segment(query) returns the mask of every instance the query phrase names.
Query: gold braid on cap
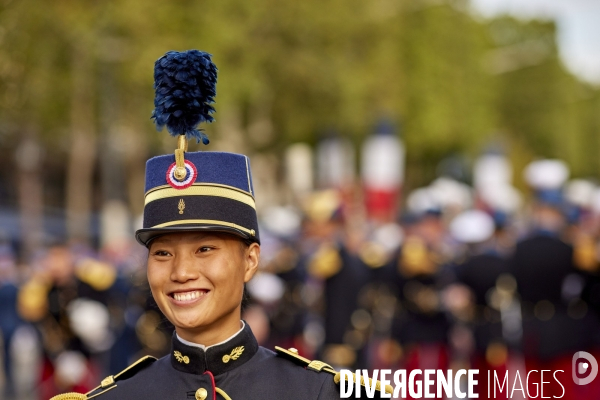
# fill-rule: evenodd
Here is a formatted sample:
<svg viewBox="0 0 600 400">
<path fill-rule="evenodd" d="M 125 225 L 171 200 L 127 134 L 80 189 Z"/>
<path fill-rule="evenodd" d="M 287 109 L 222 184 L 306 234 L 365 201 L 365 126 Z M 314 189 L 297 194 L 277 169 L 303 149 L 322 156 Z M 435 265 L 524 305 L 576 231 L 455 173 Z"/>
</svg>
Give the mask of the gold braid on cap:
<svg viewBox="0 0 600 400">
<path fill-rule="evenodd" d="M 186 176 L 186 172 L 184 154 L 188 149 L 188 142 L 185 135 L 179 135 L 178 140 L 178 147 L 175 151 L 176 167 L 174 173 L 174 177 L 179 181 L 183 181 Z"/>
</svg>

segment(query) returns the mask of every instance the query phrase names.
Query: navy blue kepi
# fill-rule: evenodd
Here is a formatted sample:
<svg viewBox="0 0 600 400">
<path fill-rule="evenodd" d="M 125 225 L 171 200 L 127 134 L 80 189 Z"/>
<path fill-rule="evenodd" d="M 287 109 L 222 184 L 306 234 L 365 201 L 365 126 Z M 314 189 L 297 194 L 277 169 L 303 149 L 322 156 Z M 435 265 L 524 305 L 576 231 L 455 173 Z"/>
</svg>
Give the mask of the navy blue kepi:
<svg viewBox="0 0 600 400">
<path fill-rule="evenodd" d="M 176 232 L 206 230 L 228 232 L 239 236 L 244 239 L 259 242 L 258 225 L 250 165 L 248 157 L 243 155 L 223 152 L 194 152 L 185 154 L 185 175 L 181 181 L 175 177 L 176 161 L 174 155 L 163 155 L 148 160 L 146 167 L 146 180 L 143 228 L 136 232 L 136 239 L 142 244 L 147 246 L 152 239 L 162 234 Z"/>
</svg>

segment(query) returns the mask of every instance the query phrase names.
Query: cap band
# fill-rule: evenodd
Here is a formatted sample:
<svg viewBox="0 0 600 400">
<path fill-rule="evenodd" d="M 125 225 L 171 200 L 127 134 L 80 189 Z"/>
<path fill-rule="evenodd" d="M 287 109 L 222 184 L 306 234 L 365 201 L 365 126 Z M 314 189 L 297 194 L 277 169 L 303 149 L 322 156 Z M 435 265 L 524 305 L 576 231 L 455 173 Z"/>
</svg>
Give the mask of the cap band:
<svg viewBox="0 0 600 400">
<path fill-rule="evenodd" d="M 209 196 L 225 198 L 238 201 L 256 209 L 255 200 L 250 194 L 234 188 L 218 185 L 196 184 L 184 189 L 175 189 L 169 186 L 164 186 L 156 188 L 148 192 L 145 197 L 145 205 L 147 205 L 153 201 L 173 197 L 192 196 Z"/>
<path fill-rule="evenodd" d="M 155 199 L 144 206 L 144 229 L 154 229 L 186 225 L 212 225 L 233 228 L 248 234 L 258 231 L 258 223 L 255 209 L 249 204 L 228 197 L 204 195 L 181 195 Z"/>
</svg>

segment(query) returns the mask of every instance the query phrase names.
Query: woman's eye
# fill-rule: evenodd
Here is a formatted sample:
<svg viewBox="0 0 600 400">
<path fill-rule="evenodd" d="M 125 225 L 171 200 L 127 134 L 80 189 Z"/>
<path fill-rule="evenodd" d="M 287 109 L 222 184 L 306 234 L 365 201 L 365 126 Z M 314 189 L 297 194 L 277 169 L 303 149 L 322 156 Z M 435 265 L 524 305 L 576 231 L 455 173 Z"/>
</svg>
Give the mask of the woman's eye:
<svg viewBox="0 0 600 400">
<path fill-rule="evenodd" d="M 165 256 L 169 256 L 170 254 L 169 252 L 162 250 L 158 250 L 154 252 L 154 255 L 157 256 L 161 257 Z"/>
<path fill-rule="evenodd" d="M 213 250 L 213 248 L 211 247 L 205 246 L 198 248 L 198 252 L 202 253 L 207 252 L 211 250 Z"/>
</svg>

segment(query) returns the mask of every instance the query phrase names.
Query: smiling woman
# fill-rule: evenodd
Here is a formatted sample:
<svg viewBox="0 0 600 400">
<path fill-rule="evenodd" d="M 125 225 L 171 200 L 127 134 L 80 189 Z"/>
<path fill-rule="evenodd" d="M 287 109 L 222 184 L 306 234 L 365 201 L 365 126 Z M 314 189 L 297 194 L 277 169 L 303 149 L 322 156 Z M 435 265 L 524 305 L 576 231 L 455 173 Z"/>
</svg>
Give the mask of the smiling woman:
<svg viewBox="0 0 600 400">
<path fill-rule="evenodd" d="M 146 164 L 146 190 L 143 228 L 136 232 L 136 239 L 149 249 L 147 273 L 152 295 L 164 315 L 175 327 L 170 354 L 158 360 L 151 357 L 144 357 L 120 373 L 105 378 L 98 387 L 86 394 L 70 393 L 59 395 L 54 399 L 86 399 L 99 396 L 104 400 L 225 399 L 233 400 L 264 399 L 339 399 L 340 375 L 327 364 L 302 358 L 295 349 L 273 351 L 260 347 L 248 324 L 241 320 L 241 308 L 245 284 L 251 280 L 257 270 L 260 256 L 260 242 L 249 158 L 239 154 L 211 152 L 187 152 L 186 136 L 208 142 L 206 136 L 195 128 L 199 121 L 211 121 L 216 69 L 208 54 L 195 51 L 181 53 L 169 52 L 155 63 L 156 94 L 154 118 L 158 126 L 166 125 L 170 133 L 178 136 L 178 148 L 173 155 L 154 156 Z"/>
<path fill-rule="evenodd" d="M 148 279 L 153 296 L 164 315 L 172 322 L 179 337 L 192 342 L 210 345 L 221 342 L 231 336 L 240 329 L 241 304 L 244 286 L 253 276 L 257 270 L 260 252 L 260 246 L 254 242 L 248 247 L 238 238 L 232 235 L 218 232 L 194 232 L 168 234 L 159 237 L 151 242 L 149 250 L 148 265 Z"/>
</svg>

